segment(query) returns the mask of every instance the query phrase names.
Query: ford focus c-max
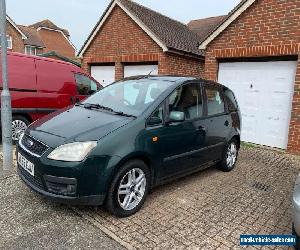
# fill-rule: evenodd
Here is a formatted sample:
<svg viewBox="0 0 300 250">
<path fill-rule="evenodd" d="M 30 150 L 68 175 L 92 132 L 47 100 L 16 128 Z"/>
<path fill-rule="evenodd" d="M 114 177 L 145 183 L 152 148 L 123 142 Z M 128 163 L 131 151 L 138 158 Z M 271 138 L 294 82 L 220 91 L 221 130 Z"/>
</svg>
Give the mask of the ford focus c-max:
<svg viewBox="0 0 300 250">
<path fill-rule="evenodd" d="M 142 76 L 125 79 L 115 83 L 101 90 L 84 101 L 73 106 L 56 112 L 35 122 L 28 128 L 19 141 L 17 148 L 18 173 L 23 181 L 33 190 L 59 202 L 77 205 L 98 205 L 105 204 L 107 209 L 114 215 L 122 217 L 132 215 L 140 209 L 144 202 L 150 188 L 175 178 L 215 165 L 223 171 L 231 171 L 235 166 L 240 145 L 240 113 L 237 102 L 231 90 L 219 84 L 195 78 L 160 76 Z"/>
</svg>

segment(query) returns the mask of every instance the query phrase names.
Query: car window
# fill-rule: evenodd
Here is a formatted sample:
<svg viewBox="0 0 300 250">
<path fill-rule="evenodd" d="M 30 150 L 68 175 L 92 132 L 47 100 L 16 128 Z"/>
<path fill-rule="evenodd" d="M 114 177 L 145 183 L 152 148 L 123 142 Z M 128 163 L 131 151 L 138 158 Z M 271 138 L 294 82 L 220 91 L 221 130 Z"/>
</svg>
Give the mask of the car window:
<svg viewBox="0 0 300 250">
<path fill-rule="evenodd" d="M 178 88 L 170 95 L 169 100 L 169 111 L 180 111 L 185 113 L 185 118 L 188 119 L 193 119 L 201 117 L 203 114 L 203 105 L 201 92 L 200 85 L 199 83 L 191 83 L 182 86 Z"/>
<path fill-rule="evenodd" d="M 117 111 L 121 111 L 127 114 L 138 116 L 142 113 L 169 87 L 173 84 L 173 82 L 157 80 L 158 79 L 140 79 L 138 80 L 130 80 L 120 81 L 110 85 L 97 92 L 96 94 L 86 99 L 83 103 L 87 103 L 98 104 L 105 106 Z"/>
<path fill-rule="evenodd" d="M 226 100 L 228 106 L 228 110 L 231 112 L 233 112 L 237 111 L 238 107 L 238 105 L 235 97 L 233 93 L 230 89 L 226 89 L 224 92 L 224 96 Z"/>
<path fill-rule="evenodd" d="M 152 120 L 154 120 L 161 121 L 154 124 L 155 125 L 159 125 L 163 123 L 163 107 L 161 106 L 155 110 L 149 118 L 148 121 L 152 119 L 150 118 L 155 118 Z M 151 127 L 151 124 L 147 124 L 150 125 Z"/>
<path fill-rule="evenodd" d="M 219 90 L 207 87 L 206 88 L 207 104 L 207 109 L 209 117 L 211 115 L 221 114 L 225 112 L 225 107 Z"/>
<path fill-rule="evenodd" d="M 98 90 L 99 90 L 97 83 L 93 81 L 93 80 L 89 78 L 84 75 L 80 74 L 75 74 L 75 78 L 78 92 L 80 95 L 90 95 L 94 93 Z"/>
</svg>

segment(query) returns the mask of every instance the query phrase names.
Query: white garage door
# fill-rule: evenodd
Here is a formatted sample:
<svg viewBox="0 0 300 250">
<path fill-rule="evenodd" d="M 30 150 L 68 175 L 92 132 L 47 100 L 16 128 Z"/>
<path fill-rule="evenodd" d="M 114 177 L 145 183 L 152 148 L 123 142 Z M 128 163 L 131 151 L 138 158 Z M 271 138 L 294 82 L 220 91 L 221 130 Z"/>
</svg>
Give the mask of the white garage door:
<svg viewBox="0 0 300 250">
<path fill-rule="evenodd" d="M 288 135 L 294 86 L 297 62 L 293 61 L 278 61 L 274 62 L 245 62 L 223 63 L 219 63 L 219 72 L 218 81 L 233 90 L 238 100 L 242 115 L 242 140 L 248 142 L 279 148 L 286 149 L 288 142 Z"/>
<path fill-rule="evenodd" d="M 106 86 L 110 84 L 115 81 L 115 66 L 91 66 L 91 74 L 93 78 L 95 78 L 98 82 L 104 86 Z"/>
<path fill-rule="evenodd" d="M 151 71 L 151 75 L 157 75 L 158 73 L 158 65 L 127 65 L 125 66 L 124 67 L 124 77 L 127 77 L 139 75 L 148 75 Z"/>
</svg>

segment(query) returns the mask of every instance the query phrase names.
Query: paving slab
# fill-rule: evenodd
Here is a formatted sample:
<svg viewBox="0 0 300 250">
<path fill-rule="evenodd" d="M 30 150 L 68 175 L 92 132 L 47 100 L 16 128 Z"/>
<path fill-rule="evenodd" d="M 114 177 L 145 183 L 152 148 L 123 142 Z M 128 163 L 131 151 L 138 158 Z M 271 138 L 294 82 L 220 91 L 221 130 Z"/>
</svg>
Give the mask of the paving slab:
<svg viewBox="0 0 300 250">
<path fill-rule="evenodd" d="M 69 207 L 50 202 L 30 191 L 21 181 L 18 176 L 14 176 L 0 180 L 0 245 L 0 249 L 89 249 L 125 249 L 121 245 L 90 223 L 79 216 Z"/>
</svg>

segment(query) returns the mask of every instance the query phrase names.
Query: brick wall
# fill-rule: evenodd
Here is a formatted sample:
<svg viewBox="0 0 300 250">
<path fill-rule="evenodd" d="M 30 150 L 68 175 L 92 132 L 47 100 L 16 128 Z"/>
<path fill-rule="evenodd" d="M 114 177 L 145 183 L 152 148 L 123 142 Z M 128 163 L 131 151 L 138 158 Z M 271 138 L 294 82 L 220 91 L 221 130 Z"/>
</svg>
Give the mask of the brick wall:
<svg viewBox="0 0 300 250">
<path fill-rule="evenodd" d="M 7 34 L 12 37 L 12 49 L 11 51 L 15 52 L 24 53 L 24 45 L 23 41 L 22 36 L 11 24 L 7 22 Z"/>
<path fill-rule="evenodd" d="M 300 43 L 299 22 L 300 18 L 299 5 L 299 0 L 257 0 L 253 5 L 236 20 L 209 45 L 206 52 L 205 67 L 205 77 L 212 80 L 217 80 L 218 63 L 218 59 L 246 57 L 258 57 L 277 56 L 296 55 L 299 59 L 300 49 Z M 300 63 L 298 63 L 297 76 L 295 80 L 295 91 L 292 110 L 292 115 L 290 127 L 288 151 L 295 153 L 300 154 Z"/>
<path fill-rule="evenodd" d="M 159 65 L 159 74 L 170 74 L 186 76 L 203 77 L 204 75 L 204 61 L 202 61 L 198 59 L 189 58 L 174 54 L 167 53 L 163 53 L 161 57 Z"/>
<path fill-rule="evenodd" d="M 43 53 L 48 53 L 46 52 L 54 51 L 63 56 L 73 59 L 75 58 L 75 50 L 63 35 L 59 32 L 43 29 L 42 29 L 38 31 L 38 32 L 46 48 L 44 48 Z"/>
<path fill-rule="evenodd" d="M 125 63 L 133 63 L 154 62 L 159 64 L 159 73 L 162 74 L 199 75 L 203 72 L 203 67 L 199 62 L 201 61 L 194 59 L 189 59 L 185 57 L 163 53 L 162 49 L 123 11 L 120 7 L 116 6 L 102 27 L 89 46 L 84 55 L 82 62 L 82 68 L 89 73 L 91 64 L 114 64 L 116 68 L 115 73 L 116 80 L 123 78 L 123 68 Z"/>
</svg>

